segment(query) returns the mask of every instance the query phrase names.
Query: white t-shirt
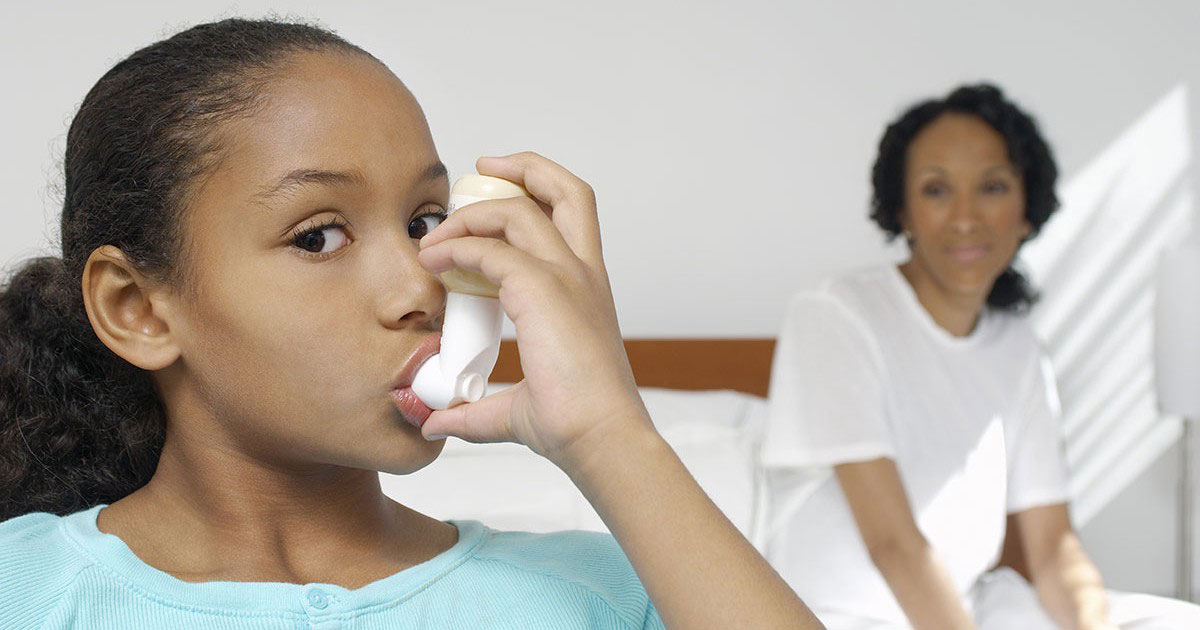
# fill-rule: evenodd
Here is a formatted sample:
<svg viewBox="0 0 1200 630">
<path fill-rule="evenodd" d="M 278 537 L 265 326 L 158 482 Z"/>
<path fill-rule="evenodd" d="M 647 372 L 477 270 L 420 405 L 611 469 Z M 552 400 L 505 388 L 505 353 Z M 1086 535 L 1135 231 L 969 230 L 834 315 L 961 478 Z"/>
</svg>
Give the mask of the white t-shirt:
<svg viewBox="0 0 1200 630">
<path fill-rule="evenodd" d="M 815 611 L 902 622 L 905 616 L 870 558 L 831 466 L 886 457 L 895 461 L 919 528 L 944 562 L 965 602 L 977 579 L 997 562 L 1004 538 L 1006 514 L 1068 500 L 1067 477 L 1058 424 L 1058 404 L 1052 371 L 1029 325 L 1019 316 L 986 309 L 970 336 L 955 338 L 934 322 L 898 269 L 890 266 L 825 281 L 818 289 L 799 294 L 793 300 L 776 346 L 770 390 L 769 419 L 763 448 L 770 502 L 759 540 L 773 565 Z"/>
</svg>

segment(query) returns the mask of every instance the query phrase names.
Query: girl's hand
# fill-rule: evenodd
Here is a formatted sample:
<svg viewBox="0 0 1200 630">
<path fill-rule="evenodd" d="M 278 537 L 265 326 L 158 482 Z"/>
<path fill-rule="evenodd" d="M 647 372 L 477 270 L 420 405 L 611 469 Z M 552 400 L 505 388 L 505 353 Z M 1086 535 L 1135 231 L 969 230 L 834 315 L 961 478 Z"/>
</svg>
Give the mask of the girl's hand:
<svg viewBox="0 0 1200 630">
<path fill-rule="evenodd" d="M 450 435 L 472 442 L 517 441 L 566 468 L 581 464 L 580 458 L 598 450 L 608 440 L 653 428 L 636 388 L 623 346 L 602 253 L 595 197 L 590 186 L 561 166 L 537 154 L 527 152 L 499 158 L 479 158 L 477 172 L 522 184 L 536 200 L 521 198 L 481 201 L 461 208 L 420 242 L 419 262 L 433 274 L 456 267 L 479 272 L 500 287 L 500 302 L 515 326 L 525 379 L 510 389 L 469 404 L 433 412 L 421 429 L 427 439 Z"/>
<path fill-rule="evenodd" d="M 517 440 L 548 458 L 569 475 L 617 539 L 667 628 L 818 628 L 823 627 L 787 585 L 709 499 L 665 441 L 654 430 L 637 391 L 624 350 L 602 256 L 594 194 L 589 186 L 558 165 L 530 152 L 501 158 L 480 158 L 478 172 L 520 182 L 538 200 L 512 199 L 477 202 L 459 210 L 421 241 L 420 263 L 435 274 L 456 266 L 481 273 L 500 286 L 500 300 L 516 327 L 525 379 L 508 391 L 431 415 L 421 429 L 426 436 L 453 435 L 471 441 Z M 672 527 L 663 527 L 662 514 L 672 515 Z"/>
</svg>

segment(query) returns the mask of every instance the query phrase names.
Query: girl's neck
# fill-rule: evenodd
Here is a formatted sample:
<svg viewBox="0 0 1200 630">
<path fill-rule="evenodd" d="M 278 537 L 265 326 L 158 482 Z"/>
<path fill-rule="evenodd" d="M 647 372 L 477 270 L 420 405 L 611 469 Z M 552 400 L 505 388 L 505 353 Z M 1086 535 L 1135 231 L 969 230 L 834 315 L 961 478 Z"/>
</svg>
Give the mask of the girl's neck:
<svg viewBox="0 0 1200 630">
<path fill-rule="evenodd" d="M 899 266 L 899 270 L 912 288 L 920 303 L 939 327 L 956 337 L 966 337 L 974 330 L 986 302 L 986 295 L 969 295 L 953 292 L 940 285 L 932 275 L 920 267 L 920 263 L 911 259 Z"/>
<path fill-rule="evenodd" d="M 355 588 L 425 561 L 455 544 L 457 529 L 396 504 L 382 493 L 376 472 L 341 467 L 316 465 L 301 469 L 265 464 L 236 451 L 191 445 L 169 432 L 156 472 L 148 485 L 101 511 L 97 524 L 102 531 L 118 535 L 144 562 L 186 581 L 227 581 L 320 582 Z"/>
</svg>

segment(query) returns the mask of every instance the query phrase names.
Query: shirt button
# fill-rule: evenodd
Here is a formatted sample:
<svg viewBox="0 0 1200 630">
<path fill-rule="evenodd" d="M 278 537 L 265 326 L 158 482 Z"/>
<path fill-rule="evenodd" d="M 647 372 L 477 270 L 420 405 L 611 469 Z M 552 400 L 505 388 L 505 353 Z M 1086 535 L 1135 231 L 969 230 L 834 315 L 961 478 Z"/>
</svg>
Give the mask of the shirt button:
<svg viewBox="0 0 1200 630">
<path fill-rule="evenodd" d="M 308 592 L 307 598 L 310 605 L 315 609 L 322 610 L 326 608 L 329 604 L 329 596 L 323 591 L 319 589 L 313 589 Z"/>
</svg>

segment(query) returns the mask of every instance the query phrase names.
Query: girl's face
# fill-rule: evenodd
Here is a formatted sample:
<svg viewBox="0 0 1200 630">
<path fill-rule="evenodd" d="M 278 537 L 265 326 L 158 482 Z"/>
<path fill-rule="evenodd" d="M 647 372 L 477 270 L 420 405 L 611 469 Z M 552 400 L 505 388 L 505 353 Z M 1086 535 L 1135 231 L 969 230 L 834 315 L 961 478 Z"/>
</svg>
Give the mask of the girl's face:
<svg viewBox="0 0 1200 630">
<path fill-rule="evenodd" d="M 441 283 L 417 264 L 418 239 L 443 219 L 449 186 L 423 114 L 409 91 L 384 67 L 370 58 L 330 52 L 296 54 L 266 89 L 262 107 L 251 116 L 222 124 L 218 132 L 222 148 L 219 165 L 200 185 L 184 214 L 186 278 L 171 327 L 181 346 L 181 361 L 158 377 L 174 432 L 284 466 L 326 464 L 401 473 L 421 468 L 438 455 L 442 442 L 427 442 L 393 400 L 393 390 L 409 381 L 417 364 L 434 351 L 445 295 Z"/>
<path fill-rule="evenodd" d="M 908 149 L 905 179 L 905 208 L 901 215 L 901 223 L 911 243 L 913 271 L 926 276 L 947 293 L 977 299 L 985 299 L 996 279 L 1010 263 L 1021 243 L 1032 231 L 1025 215 L 1025 195 L 1021 175 L 1010 162 L 1004 138 L 983 120 L 973 115 L 948 113 L 934 120 L 914 138 Z"/>
</svg>

